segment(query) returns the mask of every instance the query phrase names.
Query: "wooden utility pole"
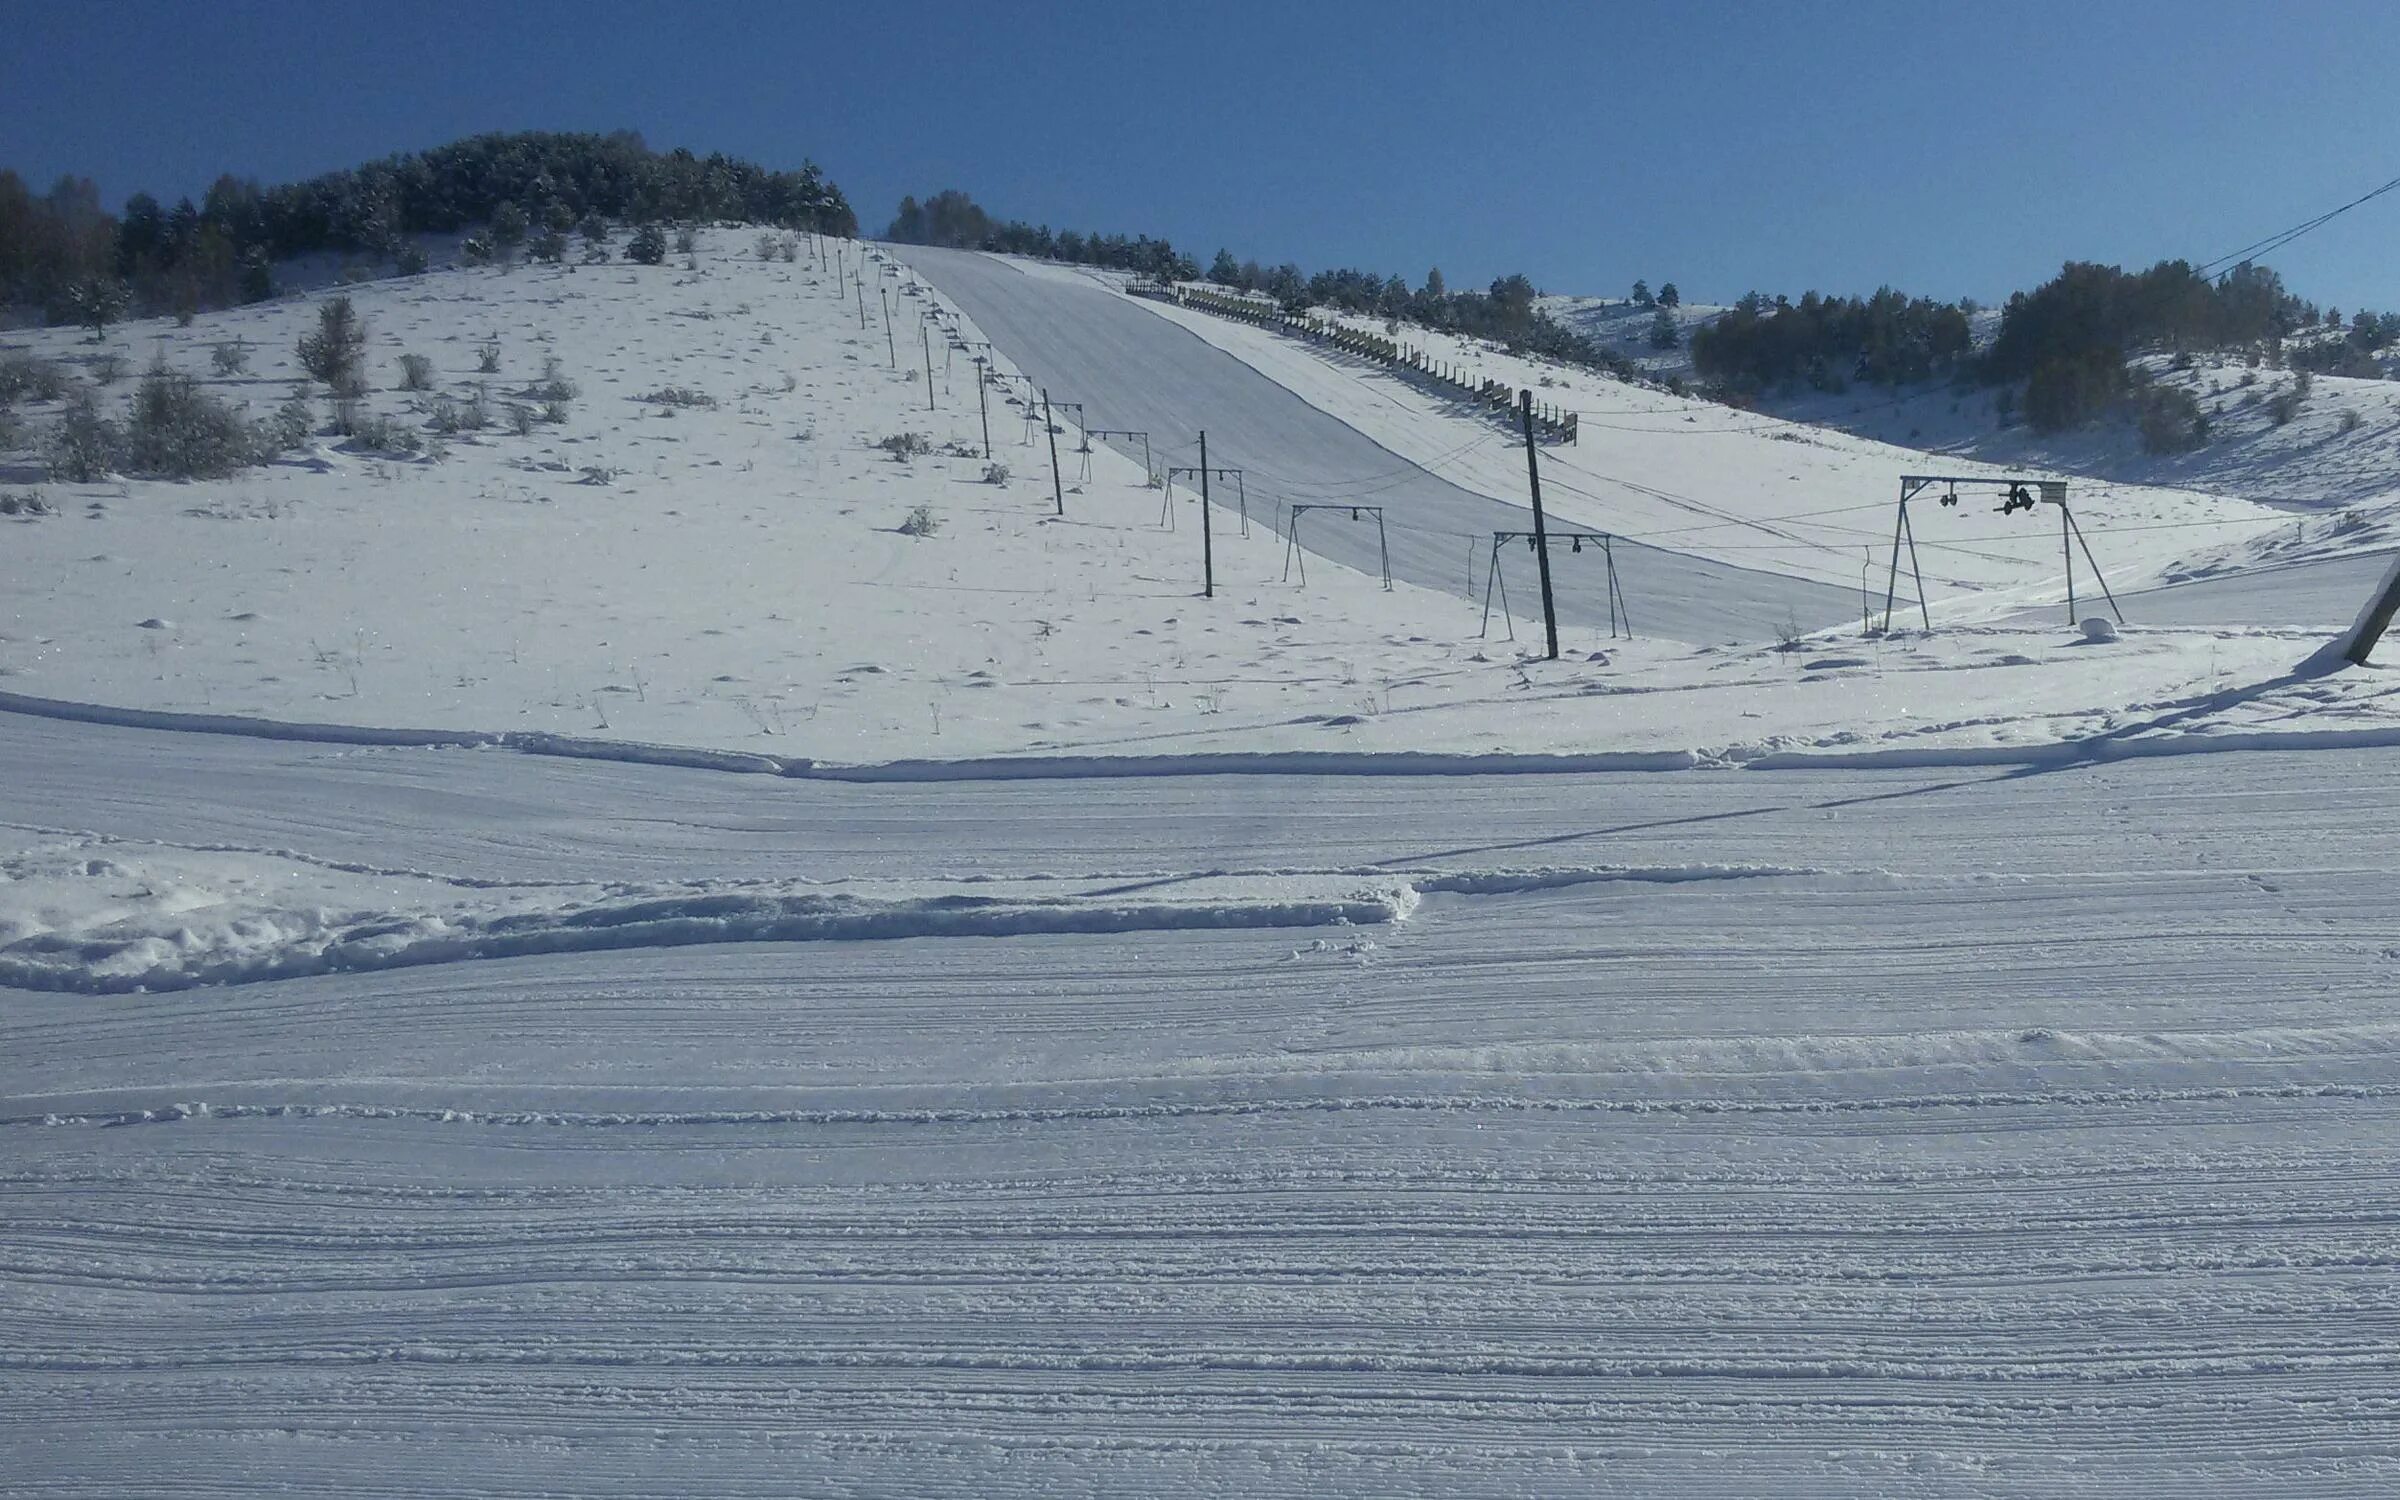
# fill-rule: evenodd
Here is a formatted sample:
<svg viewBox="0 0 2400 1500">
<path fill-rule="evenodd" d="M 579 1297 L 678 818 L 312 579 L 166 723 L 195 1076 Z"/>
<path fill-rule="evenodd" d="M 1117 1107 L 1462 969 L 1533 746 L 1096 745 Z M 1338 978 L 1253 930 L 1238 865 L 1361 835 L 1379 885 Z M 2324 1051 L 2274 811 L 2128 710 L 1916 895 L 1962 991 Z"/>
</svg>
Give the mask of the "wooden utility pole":
<svg viewBox="0 0 2400 1500">
<path fill-rule="evenodd" d="M 982 425 L 984 456 L 988 461 L 993 456 L 989 429 L 986 369 L 984 361 L 979 357 L 976 361 L 978 387 L 979 411 Z"/>
<path fill-rule="evenodd" d="M 927 399 L 929 412 L 935 410 L 935 400 L 933 386 L 933 373 L 931 367 L 929 333 L 921 320 L 920 330 L 924 351 Z"/>
<path fill-rule="evenodd" d="M 1206 434 L 1204 430 L 1199 433 L 1199 464 L 1202 507 L 1204 570 L 1204 597 L 1213 598 L 1213 544 L 1209 496 L 1210 470 L 1208 462 Z"/>
<path fill-rule="evenodd" d="M 1533 392 L 1528 388 L 1520 390 L 1520 410 L 1526 449 L 1540 589 L 1545 622 L 1548 659 L 1558 660 L 1560 652 L 1547 541 L 1546 523 L 1542 504 L 1533 421 Z"/>
<path fill-rule="evenodd" d="M 2346 636 L 2337 642 L 2341 657 L 2352 664 L 2363 665 L 2400 610 L 2400 558 L 2396 558 L 2384 576 L 2377 594 L 2365 608 Z"/>
<path fill-rule="evenodd" d="M 1048 440 L 1054 480 L 1054 499 L 1057 514 L 1063 518 L 1063 482 L 1061 478 L 1057 454 L 1055 425 L 1051 416 L 1050 399 L 1045 387 L 1042 392 L 1043 406 L 1043 423 Z"/>
<path fill-rule="evenodd" d="M 886 325 L 887 339 L 887 356 L 891 368 L 896 369 L 896 347 L 892 330 L 888 293 L 879 283 L 879 296 Z"/>
</svg>

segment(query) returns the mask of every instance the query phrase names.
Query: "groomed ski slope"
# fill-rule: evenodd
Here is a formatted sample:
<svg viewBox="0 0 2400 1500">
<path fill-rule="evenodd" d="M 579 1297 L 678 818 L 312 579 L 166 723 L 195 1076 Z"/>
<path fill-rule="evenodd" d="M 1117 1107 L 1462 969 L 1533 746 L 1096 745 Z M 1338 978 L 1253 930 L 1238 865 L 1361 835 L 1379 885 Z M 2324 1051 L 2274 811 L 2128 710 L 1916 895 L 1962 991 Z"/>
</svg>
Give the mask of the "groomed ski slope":
<svg viewBox="0 0 2400 1500">
<path fill-rule="evenodd" d="M 2349 752 L 2191 756 L 2069 769 L 842 785 L 466 751 L 262 743 L 1 717 L 16 833 L 80 851 L 104 897 L 172 901 L 158 870 L 245 859 L 323 873 L 327 893 L 402 925 L 419 890 L 809 878 L 920 887 L 1073 881 L 1097 896 L 1292 873 L 1407 870 L 1447 876 L 1399 922 L 571 951 L 139 996 L 0 992 L 0 1495 L 693 1495 L 2379 1495 L 2400 1483 L 2400 1057 L 2388 852 L 2400 830 L 2400 759 Z"/>
<path fill-rule="evenodd" d="M 1210 466 L 1242 469 L 1257 519 L 1283 530 L 1282 511 L 1291 504 L 1363 503 L 1382 506 L 1395 578 L 1479 599 L 1485 586 L 1491 532 L 1532 530 L 1531 510 L 1459 486 L 1412 462 L 1144 306 L 1084 277 L 1030 273 L 1012 260 L 975 252 L 893 245 L 894 252 L 964 310 L 1015 363 L 1057 399 L 1081 399 L 1090 427 L 1147 431 L 1162 463 L 1198 465 L 1196 434 L 1210 432 Z M 1659 548 L 1626 544 L 1620 556 L 1629 611 L 1643 633 L 1696 642 L 1771 639 L 1777 627 L 1819 628 L 1857 617 L 1858 592 Z M 1380 571 L 1379 537 L 1374 527 L 1333 509 L 1304 522 L 1301 541 L 1307 549 L 1371 574 Z M 1580 625 L 1605 624 L 1611 612 L 1596 552 L 1590 557 L 1561 552 L 1553 581 L 1561 618 Z M 1508 557 L 1521 612 L 1536 598 L 1532 561 L 1521 544 Z M 1494 426 L 1453 425 L 1460 445 L 1506 451 L 1509 439 Z"/>
</svg>

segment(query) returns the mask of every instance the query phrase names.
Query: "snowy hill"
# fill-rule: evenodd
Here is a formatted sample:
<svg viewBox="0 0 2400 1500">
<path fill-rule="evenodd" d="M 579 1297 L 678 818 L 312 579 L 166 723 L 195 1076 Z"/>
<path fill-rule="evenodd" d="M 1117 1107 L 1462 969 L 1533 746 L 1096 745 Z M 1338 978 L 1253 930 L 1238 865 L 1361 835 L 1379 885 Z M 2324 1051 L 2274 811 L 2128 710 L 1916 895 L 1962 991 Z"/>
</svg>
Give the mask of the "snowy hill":
<svg viewBox="0 0 2400 1500">
<path fill-rule="evenodd" d="M 474 743 L 510 736 L 732 752 L 760 769 L 1017 756 L 1626 754 L 1740 762 L 1799 749 L 1983 747 L 2118 723 L 2122 706 L 2190 704 L 2282 671 L 2353 606 L 2218 622 L 2140 635 L 2104 659 L 2056 628 L 2063 581 L 2056 532 L 1976 514 L 1923 525 L 1927 590 L 1949 634 L 1876 643 L 1872 655 L 1800 675 L 1756 616 L 1735 650 L 1571 629 L 1572 663 L 1523 663 L 1523 630 L 1484 625 L 1481 541 L 1434 537 L 1438 590 L 1331 566 L 1293 568 L 1278 528 L 1285 502 L 1352 493 L 1254 475 L 1250 534 L 1218 495 L 1218 601 L 1198 602 L 1197 508 L 1188 477 L 1172 498 L 1149 486 L 1137 450 L 1082 445 L 1062 418 L 1065 517 L 1054 516 L 1046 449 L 1015 378 L 988 393 L 1000 483 L 987 483 L 972 355 L 987 334 L 887 257 L 840 296 L 833 275 L 879 253 L 845 242 L 762 260 L 749 230 L 712 229 L 686 266 L 449 269 L 351 290 L 371 332 L 369 411 L 407 423 L 442 451 L 395 459 L 324 433 L 298 458 L 222 480 L 44 483 L 33 445 L 58 404 L 21 401 L 9 472 L 50 514 L 11 517 L 0 587 L 0 688 L 23 698 Z M 1800 580 L 1837 601 L 1830 620 L 1880 613 L 1895 475 L 1959 459 L 1746 414 L 1428 334 L 1445 355 L 1583 413 L 1585 441 L 1543 453 L 1553 522 L 1601 528 L 1671 555 Z M 1142 302 L 1401 460 L 1496 500 L 1522 502 L 1524 457 L 1505 431 L 1426 392 L 1254 327 Z M 2078 502 L 2116 591 L 2365 546 L 2380 530 L 2292 532 L 2282 514 L 2186 490 L 2114 485 Z M 262 415 L 285 400 L 322 294 L 171 323 L 120 326 L 101 347 L 66 329 L 11 341 L 88 383 L 108 356 L 125 372 L 97 394 L 120 411 L 154 358 Z M 578 390 L 557 423 L 508 421 L 552 364 Z M 1658 580 L 1633 559 L 1624 584 L 1634 621 L 1658 607 Z M 481 399 L 492 425 L 439 436 L 424 426 Z M 403 353 L 432 361 L 431 390 L 400 390 Z M 1953 670 L 1989 657 L 2045 664 L 2029 674 Z M 1156 463 L 1189 462 L 1188 436 L 1160 431 Z M 1029 266 L 1114 299 L 1105 278 Z M 931 451 L 905 459 L 878 445 L 909 432 Z M 245 349 L 246 369 L 218 371 L 218 344 Z M 1828 674 L 1856 679 L 1838 696 L 1812 690 Z M 1515 572 L 1519 624 L 1536 606 Z M 902 530 L 920 506 L 932 535 Z"/>
<path fill-rule="evenodd" d="M 2116 414 L 2080 431 L 2041 435 L 2001 410 L 1997 389 L 1946 382 L 1895 389 L 1863 385 L 1838 394 L 1770 391 L 1753 403 L 1758 412 L 1901 446 L 2016 468 L 2035 468 L 2122 484 L 2191 488 L 2303 511 L 2386 506 L 2400 495 L 2400 382 L 2319 373 L 2295 416 L 2278 423 L 2271 414 L 2276 393 L 2291 389 L 2295 374 L 2230 357 L 2202 358 L 2183 368 L 2156 354 L 2137 362 L 2161 386 L 2192 391 L 2214 426 L 2209 441 L 2188 453 L 2148 453 L 2133 418 Z M 1667 310 L 1622 299 L 1547 295 L 1538 304 L 1552 316 L 1626 358 L 1654 379 L 1698 380 L 1690 358 L 1691 335 L 1728 308 L 1694 303 Z M 1976 348 L 1985 347 L 1998 331 L 2000 314 L 1987 307 L 1968 319 Z M 1678 343 L 1667 351 L 1653 347 L 1650 332 L 1658 312 L 1666 310 L 1678 328 Z M 2292 339 L 2293 350 L 2340 334 L 2322 329 Z"/>
</svg>

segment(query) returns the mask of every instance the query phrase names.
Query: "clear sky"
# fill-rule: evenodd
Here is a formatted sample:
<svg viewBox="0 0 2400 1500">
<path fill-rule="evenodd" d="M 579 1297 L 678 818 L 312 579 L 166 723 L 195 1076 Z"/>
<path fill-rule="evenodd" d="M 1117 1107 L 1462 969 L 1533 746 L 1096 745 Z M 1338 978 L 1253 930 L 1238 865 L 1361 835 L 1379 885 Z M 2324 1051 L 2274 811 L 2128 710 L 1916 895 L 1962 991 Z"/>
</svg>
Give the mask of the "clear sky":
<svg viewBox="0 0 2400 1500">
<path fill-rule="evenodd" d="M 1862 0 L 1521 5 L 1340 0 L 1157 6 L 1138 0 L 843 0 L 839 3 L 603 0 L 0 0 L 0 160 L 41 187 L 63 171 L 96 177 L 112 206 L 133 190 L 197 195 L 221 170 L 278 182 L 489 129 L 638 129 L 653 146 L 719 150 L 786 167 L 814 157 L 879 232 L 903 193 L 962 187 L 997 214 L 1066 227 L 1164 235 L 1196 253 L 1366 266 L 1418 282 L 1437 263 L 1455 287 L 1521 268 L 1546 290 L 1623 294 L 1635 277 L 1674 282 L 1694 301 L 1773 291 L 1902 289 L 1991 300 L 2044 279 L 2069 257 L 2136 263 L 2226 253 L 2400 175 L 2400 4 L 2390 0 Z M 2400 192 L 2363 207 L 2272 258 L 2296 291 L 2333 306 L 2400 308 Z"/>
</svg>

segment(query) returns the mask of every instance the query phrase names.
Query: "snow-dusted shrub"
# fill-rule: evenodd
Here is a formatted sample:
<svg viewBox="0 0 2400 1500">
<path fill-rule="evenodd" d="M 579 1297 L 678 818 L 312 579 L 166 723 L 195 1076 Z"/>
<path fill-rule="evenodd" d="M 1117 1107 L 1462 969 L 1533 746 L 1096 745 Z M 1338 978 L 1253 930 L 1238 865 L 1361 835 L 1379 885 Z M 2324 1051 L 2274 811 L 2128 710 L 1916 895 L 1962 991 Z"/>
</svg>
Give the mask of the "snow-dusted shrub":
<svg viewBox="0 0 2400 1500">
<path fill-rule="evenodd" d="M 2345 435 L 2356 433 L 2364 423 L 2361 413 L 2354 408 L 2344 410 L 2339 421 L 2339 431 Z"/>
<path fill-rule="evenodd" d="M 1008 465 L 997 461 L 986 463 L 982 477 L 985 484 L 1002 485 L 1007 483 L 1012 475 Z"/>
<path fill-rule="evenodd" d="M 530 436 L 536 424 L 536 413 L 534 408 L 521 402 L 508 402 L 505 408 L 510 429 L 517 437 Z"/>
<path fill-rule="evenodd" d="M 231 376 L 246 372 L 248 361 L 247 346 L 237 341 L 226 341 L 213 344 L 211 350 L 212 368 L 218 376 Z"/>
<path fill-rule="evenodd" d="M 229 403 L 201 389 L 195 378 L 166 369 L 162 361 L 145 375 L 136 391 L 124 430 L 123 451 L 125 466 L 133 472 L 180 479 L 224 477 L 258 462 L 260 445 L 250 425 Z"/>
<path fill-rule="evenodd" d="M 2139 397 L 2138 425 L 2145 451 L 2152 454 L 2172 454 L 2186 452 L 2206 444 L 2212 428 L 2195 395 L 2187 389 L 2155 385 L 2146 388 Z"/>
<path fill-rule="evenodd" d="M 123 434 L 118 425 L 101 414 L 89 391 L 76 393 L 45 438 L 42 456 L 55 479 L 83 484 L 96 481 L 117 470 L 122 460 Z"/>
<path fill-rule="evenodd" d="M 426 425 L 431 430 L 442 435 L 453 435 L 462 432 L 483 430 L 490 425 L 490 412 L 486 393 L 480 388 L 465 402 L 454 401 L 446 396 L 437 398 L 429 414 Z"/>
<path fill-rule="evenodd" d="M 55 508 L 36 491 L 0 492 L 0 516 L 15 517 L 36 517 L 55 514 Z"/>
<path fill-rule="evenodd" d="M 639 264 L 658 265 L 664 261 L 667 251 L 667 241 L 663 232 L 655 223 L 640 226 L 629 240 L 624 252 L 625 259 Z"/>
<path fill-rule="evenodd" d="M 758 235 L 754 244 L 754 252 L 760 261 L 771 261 L 778 257 L 780 241 L 773 232 L 763 232 Z"/>
<path fill-rule="evenodd" d="M 297 351 L 303 368 L 313 377 L 330 387 L 338 399 L 351 399 L 365 392 L 364 357 L 366 328 L 347 296 L 336 296 L 320 307 L 318 331 L 299 340 Z"/>
<path fill-rule="evenodd" d="M 501 351 L 498 339 L 488 339 L 477 348 L 479 373 L 488 374 L 498 373 Z"/>
<path fill-rule="evenodd" d="M 2271 420 L 2275 426 L 2285 425 L 2296 415 L 2313 390 L 2313 379 L 2308 371 L 2300 371 L 2291 383 L 2267 398 L 2266 409 Z"/>
<path fill-rule="evenodd" d="M 314 430 L 314 411 L 304 387 L 297 387 L 273 415 L 258 424 L 255 435 L 263 459 L 300 449 L 306 445 Z"/>
<path fill-rule="evenodd" d="M 938 532 L 940 523 L 927 505 L 921 504 L 913 508 L 896 529 L 902 534 L 921 539 L 934 535 Z"/>
<path fill-rule="evenodd" d="M 423 247 L 413 244 L 403 246 L 396 254 L 395 261 L 397 272 L 403 276 L 413 276 L 423 274 L 429 267 L 429 257 Z"/>
<path fill-rule="evenodd" d="M 545 357 L 542 378 L 521 393 L 527 398 L 545 403 L 565 404 L 577 398 L 580 393 L 579 385 L 564 376 L 560 359 L 554 353 Z"/>
<path fill-rule="evenodd" d="M 59 366 L 30 353 L 20 352 L 0 357 L 0 404 L 22 399 L 55 400 L 65 396 L 69 385 L 67 373 Z"/>
<path fill-rule="evenodd" d="M 689 226 L 678 229 L 674 239 L 674 248 L 677 253 L 689 256 L 696 254 L 697 244 L 696 232 Z"/>
<path fill-rule="evenodd" d="M 349 448 L 394 457 L 416 457 L 425 445 L 417 430 L 382 414 L 361 412 L 351 420 Z"/>
<path fill-rule="evenodd" d="M 638 399 L 644 403 L 676 408 L 716 408 L 719 404 L 715 398 L 695 389 L 677 386 L 667 386 L 642 395 Z"/>
<path fill-rule="evenodd" d="M 413 392 L 431 391 L 433 383 L 433 365 L 428 357 L 412 353 L 400 355 L 398 362 L 401 370 L 401 389 Z"/>
<path fill-rule="evenodd" d="M 903 432 L 889 435 L 877 442 L 875 446 L 892 454 L 896 461 L 905 462 L 912 457 L 930 454 L 934 449 L 930 439 L 926 434 L 914 432 Z"/>
<path fill-rule="evenodd" d="M 93 380 L 100 386 L 105 387 L 113 385 L 123 378 L 125 371 L 125 363 L 121 355 L 111 351 L 94 356 L 88 363 Z"/>
</svg>

